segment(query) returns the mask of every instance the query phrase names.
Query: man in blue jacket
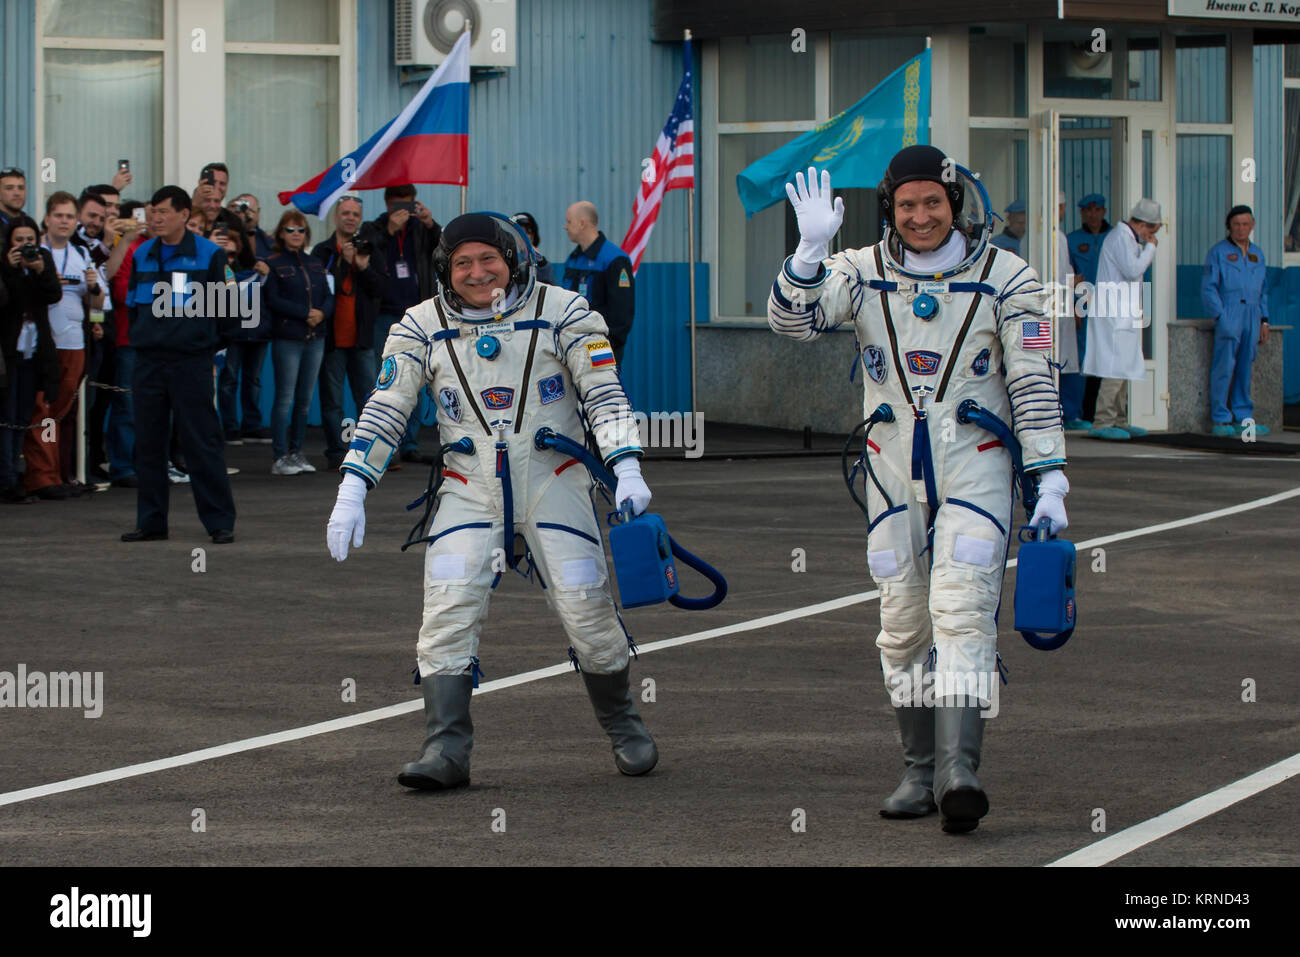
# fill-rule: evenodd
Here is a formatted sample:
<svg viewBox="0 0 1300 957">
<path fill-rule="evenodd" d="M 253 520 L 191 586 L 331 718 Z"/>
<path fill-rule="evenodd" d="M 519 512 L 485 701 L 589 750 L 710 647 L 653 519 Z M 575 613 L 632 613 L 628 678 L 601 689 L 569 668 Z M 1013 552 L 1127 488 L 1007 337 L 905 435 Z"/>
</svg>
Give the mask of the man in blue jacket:
<svg viewBox="0 0 1300 957">
<path fill-rule="evenodd" d="M 1075 276 L 1092 288 L 1096 283 L 1102 245 L 1112 225 L 1106 219 L 1106 197 L 1099 193 L 1090 193 L 1078 200 L 1082 226 L 1066 235 L 1071 266 Z M 1100 382 L 1097 377 L 1080 375 L 1079 379 L 1072 379 L 1067 384 L 1067 376 L 1062 377 L 1061 397 L 1067 430 L 1091 429 Z M 1087 327 L 1086 316 L 1077 316 L 1076 333 L 1079 359 L 1081 368 L 1086 354 L 1087 342 Z"/>
<path fill-rule="evenodd" d="M 1228 236 L 1214 245 L 1207 256 L 1201 286 L 1203 304 L 1209 316 L 1216 320 L 1213 356 L 1210 379 L 1210 406 L 1213 434 L 1225 436 L 1242 433 L 1246 419 L 1253 419 L 1253 402 L 1251 398 L 1252 365 L 1260 344 L 1268 340 L 1266 268 L 1263 251 L 1249 240 L 1256 223 L 1250 206 L 1238 205 L 1231 209 L 1226 219 Z M 1270 431 L 1265 425 L 1255 425 L 1255 434 L 1266 434 Z"/>
<path fill-rule="evenodd" d="M 226 468 L 223 433 L 214 404 L 213 356 L 219 345 L 218 320 L 226 311 L 238 314 L 235 278 L 222 248 L 186 229 L 191 209 L 191 197 L 179 186 L 164 186 L 152 196 L 149 220 L 153 237 L 135 250 L 126 301 L 130 314 L 129 337 L 137 355 L 132 382 L 136 432 L 136 464 L 138 480 L 137 528 L 122 535 L 124 543 L 168 538 L 168 493 L 167 450 L 173 415 L 187 462 L 198 513 L 214 544 L 232 543 L 235 509 Z"/>
<path fill-rule="evenodd" d="M 624 349 L 632 327 L 635 309 L 633 267 L 627 253 L 610 241 L 598 227 L 598 215 L 594 204 L 581 200 L 567 209 L 564 227 L 569 239 L 578 244 L 566 261 L 561 285 L 565 289 L 576 292 L 586 299 L 591 309 L 603 316 L 606 322 L 617 365 L 622 366 Z"/>
</svg>

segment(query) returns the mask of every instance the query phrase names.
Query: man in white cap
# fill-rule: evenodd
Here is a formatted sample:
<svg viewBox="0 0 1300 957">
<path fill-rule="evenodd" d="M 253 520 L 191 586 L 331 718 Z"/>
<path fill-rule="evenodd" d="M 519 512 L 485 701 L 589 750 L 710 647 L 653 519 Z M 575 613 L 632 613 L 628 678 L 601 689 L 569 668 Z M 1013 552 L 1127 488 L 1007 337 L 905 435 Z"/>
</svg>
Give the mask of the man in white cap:
<svg viewBox="0 0 1300 957">
<path fill-rule="evenodd" d="M 1127 381 L 1145 379 L 1141 332 L 1143 327 L 1141 279 L 1155 257 L 1161 218 L 1160 204 L 1145 197 L 1135 204 L 1128 220 L 1107 233 L 1102 248 L 1088 317 L 1089 339 L 1084 362 L 1084 373 L 1102 378 L 1090 436 L 1108 440 L 1124 440 L 1145 434 L 1145 429 L 1128 424 Z"/>
</svg>

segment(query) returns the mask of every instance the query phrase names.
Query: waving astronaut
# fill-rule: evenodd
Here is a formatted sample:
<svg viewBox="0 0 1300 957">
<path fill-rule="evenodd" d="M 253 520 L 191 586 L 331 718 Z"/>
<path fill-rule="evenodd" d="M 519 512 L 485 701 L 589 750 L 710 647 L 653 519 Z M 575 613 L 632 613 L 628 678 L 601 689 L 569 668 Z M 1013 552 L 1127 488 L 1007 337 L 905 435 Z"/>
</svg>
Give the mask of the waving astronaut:
<svg viewBox="0 0 1300 957">
<path fill-rule="evenodd" d="M 769 325 L 778 335 L 810 341 L 846 322 L 853 322 L 863 369 L 864 417 L 886 403 L 894 419 L 876 424 L 866 454 L 880 488 L 868 486 L 870 573 L 880 589 L 881 630 L 877 639 L 885 681 L 900 727 L 906 770 L 899 787 L 883 802 L 883 817 L 918 817 L 940 810 L 947 833 L 971 832 L 989 807 L 978 777 L 984 721 L 997 690 L 996 622 L 1012 518 L 1012 458 L 1002 443 L 976 425 L 958 422 L 957 405 L 969 397 L 1013 427 L 1027 471 L 1038 475 L 1040 499 L 1033 521 L 1048 516 L 1055 532 L 1065 528 L 1065 448 L 1057 391 L 1049 361 L 1051 340 L 1043 286 L 1021 257 L 989 245 L 992 222 L 987 196 L 978 181 L 932 146 L 917 145 L 896 153 L 878 190 L 884 238 L 876 245 L 828 255 L 828 245 L 843 219 L 843 199 L 832 201 L 829 172 L 811 169 L 787 187 L 802 238 L 773 285 L 768 306 Z M 925 671 L 933 647 L 933 671 Z"/>
<path fill-rule="evenodd" d="M 588 425 L 607 464 L 618 477 L 617 501 L 632 500 L 635 513 L 644 511 L 652 497 L 640 474 L 637 427 L 619 378 L 604 319 L 577 294 L 535 282 L 535 263 L 523 234 L 503 216 L 472 212 L 448 222 L 434 256 L 438 295 L 408 310 L 389 335 L 375 389 L 358 420 L 327 534 L 331 555 L 343 562 L 351 544 L 363 544 L 365 493 L 379 483 L 422 387 L 429 384 L 439 403 L 440 439 L 449 444 L 468 439 L 472 452 L 448 452 L 425 561 L 423 624 L 416 647 L 428 732 L 420 759 L 404 766 L 397 780 L 407 787 L 438 790 L 468 785 L 473 730 L 469 712 L 482 620 L 505 565 L 514 561 L 516 532 L 523 536 L 549 603 L 561 619 L 599 721 L 611 739 L 617 767 L 627 775 L 645 774 L 655 766 L 658 751 L 636 710 L 629 691 L 628 639 L 615 610 L 587 472 L 576 460 L 534 446 L 534 435 L 544 425 L 581 443 Z"/>
</svg>

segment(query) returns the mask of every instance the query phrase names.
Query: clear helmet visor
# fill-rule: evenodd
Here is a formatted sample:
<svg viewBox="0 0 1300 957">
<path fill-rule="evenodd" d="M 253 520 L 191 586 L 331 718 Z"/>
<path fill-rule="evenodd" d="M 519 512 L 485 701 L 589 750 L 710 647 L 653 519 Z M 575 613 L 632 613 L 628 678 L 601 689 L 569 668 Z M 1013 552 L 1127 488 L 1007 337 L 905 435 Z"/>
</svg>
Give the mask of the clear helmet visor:
<svg viewBox="0 0 1300 957">
<path fill-rule="evenodd" d="M 970 268 L 983 254 L 994 233 L 995 216 L 987 192 L 978 177 L 963 166 L 953 164 L 952 170 L 963 189 L 962 211 L 955 217 L 952 227 L 966 238 L 967 253 L 957 264 L 940 274 L 941 278 L 947 278 Z M 882 239 L 884 254 L 891 268 L 909 277 L 932 280 L 936 274 L 931 272 L 923 273 L 903 268 L 904 255 L 908 252 L 899 231 L 886 225 Z M 942 241 L 947 242 L 951 232 Z M 896 219 L 901 215 L 895 210 Z"/>
<path fill-rule="evenodd" d="M 489 315 L 482 315 L 483 309 L 470 306 L 452 288 L 456 271 L 454 266 L 456 249 L 452 250 L 445 273 L 437 271 L 437 296 L 447 313 L 461 321 L 473 323 L 497 322 L 511 317 L 522 308 L 530 297 L 536 284 L 537 256 L 523 228 L 506 215 L 490 211 L 480 212 L 493 219 L 498 228 L 496 238 L 505 249 L 504 255 L 510 275 L 506 286 L 495 300 L 498 305 Z M 485 241 L 485 238 L 476 237 L 465 242 Z"/>
</svg>

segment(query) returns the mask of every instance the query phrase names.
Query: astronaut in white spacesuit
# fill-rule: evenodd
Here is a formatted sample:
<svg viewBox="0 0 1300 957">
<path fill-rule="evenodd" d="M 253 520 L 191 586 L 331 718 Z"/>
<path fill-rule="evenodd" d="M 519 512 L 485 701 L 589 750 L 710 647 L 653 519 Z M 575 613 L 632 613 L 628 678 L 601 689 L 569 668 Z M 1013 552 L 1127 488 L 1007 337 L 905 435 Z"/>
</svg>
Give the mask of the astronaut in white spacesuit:
<svg viewBox="0 0 1300 957">
<path fill-rule="evenodd" d="M 868 486 L 868 561 L 880 592 L 881 630 L 877 639 L 884 676 L 899 723 L 907 771 L 880 813 L 887 817 L 917 817 L 939 810 L 950 834 L 975 830 L 989 803 L 978 778 L 985 710 L 997 689 L 996 622 L 1012 519 L 1012 457 L 996 436 L 957 417 L 958 404 L 969 398 L 1013 427 L 1026 471 L 1038 476 L 1039 503 L 1032 521 L 1048 517 L 1054 532 L 1065 528 L 1065 444 L 1051 357 L 1052 339 L 1043 286 L 1019 256 L 989 245 L 992 220 L 982 185 L 933 146 L 906 147 L 894 157 L 877 192 L 885 231 L 879 244 L 829 255 L 828 245 L 843 219 L 843 199 L 831 203 L 830 172 L 801 174 L 786 188 L 797 217 L 802 240 L 777 277 L 768 302 L 769 325 L 779 335 L 810 341 L 844 323 L 853 323 L 864 374 L 864 418 L 886 402 L 894 418 L 874 425 L 865 453 L 880 487 Z M 933 670 L 925 671 L 933 647 Z"/>
<path fill-rule="evenodd" d="M 635 514 L 644 511 L 652 497 L 640 474 L 637 425 L 620 382 L 605 322 L 578 294 L 535 282 L 535 262 L 519 228 L 495 214 L 471 213 L 448 222 L 434 258 L 439 294 L 409 310 L 389 334 L 376 387 L 358 420 L 327 534 L 331 555 L 342 562 L 350 544 L 363 544 L 365 493 L 380 482 L 423 385 L 429 385 L 439 404 L 440 440 L 447 445 L 468 438 L 473 452 L 448 452 L 425 560 L 423 624 L 416 647 L 428 733 L 421 758 L 404 766 L 398 780 L 405 786 L 435 791 L 468 784 L 472 731 L 469 713 L 481 627 L 493 588 L 514 559 L 516 534 L 522 535 L 551 607 L 558 612 L 599 720 L 611 739 L 617 767 L 627 775 L 645 774 L 659 757 L 629 694 L 628 639 L 614 606 L 587 470 L 577 460 L 533 444 L 537 431 L 545 425 L 581 444 L 588 426 L 607 465 L 618 476 L 617 502 L 632 501 Z"/>
</svg>

